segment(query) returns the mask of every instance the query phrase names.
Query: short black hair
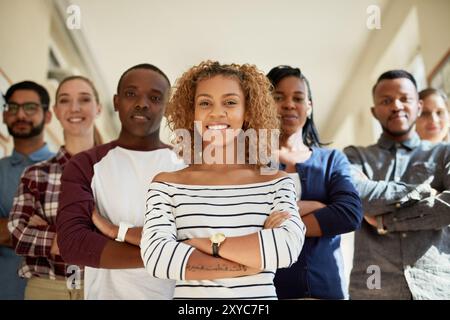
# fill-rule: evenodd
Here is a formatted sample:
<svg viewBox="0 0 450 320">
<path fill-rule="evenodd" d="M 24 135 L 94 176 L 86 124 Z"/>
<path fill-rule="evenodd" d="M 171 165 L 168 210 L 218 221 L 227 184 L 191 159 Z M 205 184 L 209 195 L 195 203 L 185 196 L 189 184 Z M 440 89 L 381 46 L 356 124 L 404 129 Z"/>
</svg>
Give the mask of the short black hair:
<svg viewBox="0 0 450 320">
<path fill-rule="evenodd" d="M 381 81 L 386 80 L 391 80 L 403 78 L 409 79 L 414 85 L 417 91 L 417 83 L 413 75 L 407 71 L 398 69 L 399 70 L 390 70 L 380 75 L 372 89 L 372 95 L 374 96 L 376 88 Z"/>
<path fill-rule="evenodd" d="M 35 92 L 39 95 L 41 105 L 42 105 L 44 110 L 48 110 L 50 102 L 50 97 L 48 91 L 42 86 L 32 81 L 23 81 L 12 85 L 7 91 L 4 97 L 5 97 L 5 101 L 8 102 L 15 91 L 22 90 L 31 90 Z"/>
<path fill-rule="evenodd" d="M 146 63 L 142 63 L 131 67 L 124 72 L 121 76 L 118 83 L 117 88 L 117 93 L 119 93 L 121 84 L 124 77 L 127 73 L 133 70 L 138 69 L 145 69 L 154 71 L 161 75 L 165 78 L 168 83 L 169 87 L 171 86 L 170 80 L 169 79 L 165 73 L 162 70 L 155 66 L 151 64 Z"/>
<path fill-rule="evenodd" d="M 299 68 L 294 68 L 290 66 L 286 65 L 281 65 L 271 69 L 267 75 L 267 77 L 270 81 L 273 87 L 275 88 L 281 80 L 287 77 L 292 76 L 296 77 L 304 81 L 306 85 L 308 94 L 308 99 L 312 104 L 312 94 L 310 84 L 306 77 Z M 319 136 L 318 130 L 316 128 L 313 118 L 313 112 L 311 112 L 311 116 L 307 119 L 302 131 L 302 138 L 304 143 L 309 147 L 313 146 L 316 147 L 321 147 L 327 144 L 321 142 Z"/>
</svg>

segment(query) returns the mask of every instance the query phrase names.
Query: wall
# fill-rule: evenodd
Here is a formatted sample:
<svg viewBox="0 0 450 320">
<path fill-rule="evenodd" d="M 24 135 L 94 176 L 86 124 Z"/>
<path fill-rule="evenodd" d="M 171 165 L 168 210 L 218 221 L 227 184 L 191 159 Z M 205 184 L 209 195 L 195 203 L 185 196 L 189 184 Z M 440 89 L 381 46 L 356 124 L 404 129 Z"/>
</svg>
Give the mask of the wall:
<svg viewBox="0 0 450 320">
<path fill-rule="evenodd" d="M 378 125 L 372 118 L 369 107 L 372 105 L 371 88 L 380 73 L 391 68 L 409 68 L 414 57 L 418 54 L 422 56 L 425 67 L 425 73 L 428 75 L 449 49 L 450 41 L 450 21 L 448 17 L 450 10 L 450 1 L 444 0 L 403 0 L 390 2 L 382 13 L 380 30 L 370 30 L 371 34 L 366 46 L 354 67 L 353 76 L 346 84 L 329 118 L 330 120 L 321 132 L 324 141 L 334 141 L 333 146 L 339 148 L 350 144 L 367 145 L 375 142 L 380 132 Z M 350 122 L 345 120 L 349 117 L 353 118 Z M 351 135 L 345 133 L 354 132 L 357 134 Z M 344 127 L 344 123 L 346 127 L 350 124 L 354 128 Z"/>
<path fill-rule="evenodd" d="M 63 0 L 52 1 L 48 0 L 0 0 L 0 41 L 2 49 L 0 53 L 0 67 L 13 83 L 25 80 L 31 80 L 43 85 L 49 92 L 53 104 L 57 83 L 48 80 L 47 76 L 49 68 L 49 53 L 50 47 L 54 48 L 62 59 L 62 68 L 66 70 L 68 75 L 81 74 L 91 78 L 96 85 L 104 108 L 100 117 L 97 121 L 97 126 L 103 137 L 104 141 L 109 141 L 117 136 L 118 129 L 116 116 L 112 109 L 112 96 L 105 88 L 104 82 L 93 61 L 96 57 L 90 57 L 88 48 L 84 47 L 80 48 L 81 30 L 68 30 L 65 25 L 65 9 L 68 3 Z M 56 150 L 63 142 L 62 128 L 54 116 L 52 120 L 46 128 L 46 140 L 49 144 L 51 149 Z M 0 139 L 0 156 L 10 153 L 13 147 L 11 138 L 6 136 L 7 140 Z M 6 132 L 6 127 L 3 123 L 0 132 Z M 74 39 L 78 40 L 77 44 Z"/>
<path fill-rule="evenodd" d="M 450 9 L 450 1 L 446 0 L 418 0 L 414 2 L 417 7 L 419 22 L 419 29 L 421 41 L 421 49 L 426 69 L 428 75 L 439 62 L 450 47 L 450 21 L 449 17 Z"/>
<path fill-rule="evenodd" d="M 15 1 L 0 1 L 0 43 L 2 43 L 2 50 L 0 50 L 0 66 L 11 79 L 14 83 L 25 79 L 30 79 L 41 83 L 45 81 L 47 68 L 48 48 L 50 40 L 50 2 L 43 0 L 19 0 Z M 35 63 L 28 63 L 26 68 L 23 67 L 25 62 L 31 62 Z"/>
<path fill-rule="evenodd" d="M 19 0 L 17 1 L 0 1 L 0 41 L 2 49 L 0 51 L 0 67 L 13 83 L 24 80 L 31 80 L 39 83 L 44 84 L 46 79 L 48 52 L 48 45 L 50 41 L 50 2 L 45 0 Z M 10 152 L 12 148 L 12 139 L 8 136 L 8 142 L 0 141 L 1 145 L 6 145 L 6 153 Z M 2 132 L 6 131 L 6 126 L 1 122 Z M 31 61 L 35 63 L 25 63 Z"/>
</svg>

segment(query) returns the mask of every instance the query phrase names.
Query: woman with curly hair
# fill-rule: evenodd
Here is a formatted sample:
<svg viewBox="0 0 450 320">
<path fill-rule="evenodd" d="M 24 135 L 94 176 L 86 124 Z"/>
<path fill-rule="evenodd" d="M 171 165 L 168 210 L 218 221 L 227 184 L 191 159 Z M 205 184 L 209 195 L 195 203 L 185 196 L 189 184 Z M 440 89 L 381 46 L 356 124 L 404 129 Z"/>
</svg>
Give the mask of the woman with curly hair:
<svg viewBox="0 0 450 320">
<path fill-rule="evenodd" d="M 273 280 L 276 269 L 290 266 L 296 261 L 303 244 L 305 229 L 298 213 L 294 183 L 285 173 L 277 172 L 271 175 L 263 175 L 260 170 L 264 165 L 264 158 L 251 152 L 251 145 L 244 148 L 244 164 L 237 160 L 241 156 L 231 145 L 236 145 L 243 131 L 253 130 L 256 134 L 257 145 L 270 149 L 270 143 L 260 143 L 263 138 L 262 129 L 277 129 L 278 122 L 270 91 L 270 84 L 263 74 L 252 65 L 223 65 L 217 62 L 207 61 L 189 69 L 178 81 L 176 90 L 165 112 L 172 130 L 189 132 L 191 142 L 183 153 L 190 152 L 197 160 L 184 169 L 173 173 L 161 173 L 154 177 L 149 189 L 147 200 L 147 209 L 141 242 L 141 255 L 146 269 L 153 277 L 177 280 L 174 298 L 225 299 L 277 299 Z M 193 139 L 196 134 L 201 136 L 200 154 L 196 153 Z M 207 158 L 210 154 L 214 157 L 213 161 Z"/>
<path fill-rule="evenodd" d="M 362 219 L 361 201 L 351 181 L 348 161 L 342 153 L 336 150 L 322 148 L 313 119 L 313 105 L 310 85 L 307 79 L 298 68 L 287 66 L 279 66 L 272 69 L 267 75 L 273 86 L 273 94 L 278 112 L 281 118 L 280 155 L 281 168 L 300 177 L 302 194 L 298 204 L 301 216 L 307 229 L 304 247 L 298 260 L 288 269 L 277 270 L 275 281 L 278 298 L 289 299 L 309 298 L 328 299 L 348 299 L 348 291 L 344 275 L 343 259 L 340 247 L 340 235 L 354 230 L 359 227 Z"/>
</svg>

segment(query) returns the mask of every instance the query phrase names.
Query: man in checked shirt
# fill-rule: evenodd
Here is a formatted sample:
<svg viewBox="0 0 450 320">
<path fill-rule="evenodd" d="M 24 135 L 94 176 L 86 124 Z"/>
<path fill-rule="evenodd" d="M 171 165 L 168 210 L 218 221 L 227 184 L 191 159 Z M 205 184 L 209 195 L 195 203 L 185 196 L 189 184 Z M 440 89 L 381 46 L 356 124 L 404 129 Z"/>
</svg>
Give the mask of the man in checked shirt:
<svg viewBox="0 0 450 320">
<path fill-rule="evenodd" d="M 418 97 L 416 82 L 412 75 L 402 70 L 393 70 L 382 74 L 373 88 L 374 105 L 371 110 L 373 115 L 382 126 L 383 132 L 377 143 L 368 147 L 347 147 L 344 151 L 353 167 L 355 185 L 362 199 L 365 219 L 360 230 L 355 232 L 354 264 L 350 282 L 350 299 L 450 299 L 450 144 L 432 144 L 427 141 L 421 141 L 414 129 L 416 120 L 422 109 L 422 103 Z"/>
</svg>

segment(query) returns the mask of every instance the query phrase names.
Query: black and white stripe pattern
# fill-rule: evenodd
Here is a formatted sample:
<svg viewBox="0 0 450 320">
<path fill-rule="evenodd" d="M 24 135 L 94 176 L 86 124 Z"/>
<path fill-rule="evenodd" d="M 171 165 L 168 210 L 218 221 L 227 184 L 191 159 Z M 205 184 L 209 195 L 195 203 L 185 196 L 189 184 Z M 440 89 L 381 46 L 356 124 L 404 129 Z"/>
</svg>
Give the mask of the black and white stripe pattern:
<svg viewBox="0 0 450 320">
<path fill-rule="evenodd" d="M 296 200 L 295 186 L 290 177 L 285 177 L 267 182 L 242 185 L 204 186 L 153 182 L 150 186 L 147 199 L 147 210 L 141 244 L 141 254 L 146 269 L 153 277 L 178 280 L 174 298 L 263 299 L 277 298 L 273 284 L 274 272 L 277 268 L 289 267 L 298 259 L 303 243 L 306 229 L 299 216 Z M 264 271 L 256 275 L 214 280 L 185 281 L 185 270 L 188 259 L 194 248 L 178 240 L 203 237 L 208 237 L 217 232 L 222 232 L 228 237 L 239 236 L 255 233 L 259 234 L 262 262 Z M 291 218 L 287 220 L 277 229 L 263 229 L 264 222 L 272 211 L 287 211 L 291 213 Z"/>
</svg>

